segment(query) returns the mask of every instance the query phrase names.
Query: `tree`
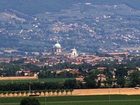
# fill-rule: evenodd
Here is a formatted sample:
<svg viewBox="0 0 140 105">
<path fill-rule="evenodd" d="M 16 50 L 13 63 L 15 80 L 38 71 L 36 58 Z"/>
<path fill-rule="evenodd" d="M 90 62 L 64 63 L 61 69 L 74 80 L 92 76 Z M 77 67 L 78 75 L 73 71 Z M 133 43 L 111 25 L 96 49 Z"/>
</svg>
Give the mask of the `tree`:
<svg viewBox="0 0 140 105">
<path fill-rule="evenodd" d="M 21 100 L 20 105 L 40 105 L 39 101 L 35 98 L 25 98 Z"/>
<path fill-rule="evenodd" d="M 125 77 L 127 77 L 128 73 L 128 68 L 125 67 L 125 65 L 118 65 L 117 70 L 116 68 L 115 75 L 117 80 L 117 84 L 121 87 L 124 87 L 125 85 L 125 81 L 126 81 Z"/>
<path fill-rule="evenodd" d="M 71 89 L 69 90 L 72 96 L 72 92 L 75 90 Z"/>
<path fill-rule="evenodd" d="M 68 89 L 67 89 L 65 90 L 66 94 L 67 96 L 69 91 Z"/>
<path fill-rule="evenodd" d="M 53 89 L 52 92 L 54 96 L 55 94 L 56 90 Z"/>
<path fill-rule="evenodd" d="M 59 88 L 57 91 L 56 89 L 57 96 L 58 96 L 60 92 Z"/>
<path fill-rule="evenodd" d="M 64 89 L 62 89 L 60 90 L 61 94 L 62 96 L 64 92 Z"/>
<path fill-rule="evenodd" d="M 104 73 L 106 76 L 106 81 L 104 81 L 104 82 L 107 87 L 112 87 L 114 79 L 113 76 L 114 71 L 113 73 L 114 69 L 111 65 L 111 67 L 107 67 L 105 71 L 104 69 Z"/>
<path fill-rule="evenodd" d="M 117 77 L 117 83 L 120 87 L 124 87 L 125 83 L 125 77 Z"/>
<path fill-rule="evenodd" d="M 130 85 L 134 87 L 138 85 L 140 85 L 140 71 L 133 71 L 135 72 L 131 73 L 129 77 L 130 81 Z"/>
<path fill-rule="evenodd" d="M 97 76 L 99 73 L 99 71 L 97 70 L 93 70 L 89 72 L 88 76 L 84 79 L 86 83 L 86 86 L 89 88 L 93 88 L 97 87 L 97 81 L 96 83 Z"/>
<path fill-rule="evenodd" d="M 72 89 L 76 88 L 77 84 L 77 82 L 74 78 L 74 80 L 66 80 L 64 83 L 64 87 L 67 89 Z"/>
</svg>

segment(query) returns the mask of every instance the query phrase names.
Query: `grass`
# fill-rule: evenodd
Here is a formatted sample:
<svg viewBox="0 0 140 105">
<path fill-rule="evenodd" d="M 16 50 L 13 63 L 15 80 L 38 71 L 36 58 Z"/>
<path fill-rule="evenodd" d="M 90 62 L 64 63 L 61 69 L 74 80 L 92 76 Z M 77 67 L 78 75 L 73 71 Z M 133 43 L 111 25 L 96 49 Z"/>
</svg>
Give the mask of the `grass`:
<svg viewBox="0 0 140 105">
<path fill-rule="evenodd" d="M 109 96 L 106 95 L 102 96 L 73 96 L 57 97 L 35 97 L 40 101 L 41 105 L 140 105 L 140 96 L 135 96 L 119 95 L 113 95 Z M 22 98 L 0 98 L 0 105 L 19 105 L 20 102 Z M 46 104 L 45 102 L 46 99 Z"/>
</svg>

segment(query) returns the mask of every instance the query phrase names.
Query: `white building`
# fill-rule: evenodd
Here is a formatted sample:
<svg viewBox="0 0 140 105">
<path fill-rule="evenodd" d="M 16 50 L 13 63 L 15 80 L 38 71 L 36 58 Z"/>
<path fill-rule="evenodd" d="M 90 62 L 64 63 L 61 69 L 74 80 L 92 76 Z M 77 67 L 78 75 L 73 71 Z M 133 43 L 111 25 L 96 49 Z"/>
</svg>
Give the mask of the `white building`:
<svg viewBox="0 0 140 105">
<path fill-rule="evenodd" d="M 53 49 L 54 47 L 54 54 L 58 55 L 62 53 L 62 48 L 59 42 L 58 42 L 54 45 Z"/>
<path fill-rule="evenodd" d="M 78 56 L 77 50 L 75 49 L 76 48 L 72 49 L 72 51 L 70 55 L 70 57 L 74 58 Z"/>
</svg>

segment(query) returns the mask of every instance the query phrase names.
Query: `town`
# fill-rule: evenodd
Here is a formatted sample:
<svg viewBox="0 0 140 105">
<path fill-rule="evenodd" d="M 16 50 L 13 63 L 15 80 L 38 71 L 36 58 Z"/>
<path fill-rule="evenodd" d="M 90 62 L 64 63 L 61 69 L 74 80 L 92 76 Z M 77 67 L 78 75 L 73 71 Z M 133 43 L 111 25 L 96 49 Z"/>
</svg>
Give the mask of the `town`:
<svg viewBox="0 0 140 105">
<path fill-rule="evenodd" d="M 93 88 L 114 87 L 139 87 L 140 83 L 140 56 L 138 55 L 130 55 L 129 52 L 124 52 L 100 54 L 92 54 L 80 53 L 74 48 L 70 51 L 65 51 L 61 45 L 57 40 L 56 44 L 52 45 L 53 46 L 51 51 L 49 52 L 42 53 L 42 54 L 35 52 L 31 54 L 27 54 L 23 56 L 19 55 L 18 54 L 15 50 L 7 50 L 5 54 L 5 57 L 1 57 L 0 60 L 0 80 L 35 80 L 46 79 L 44 82 L 48 82 L 47 79 L 61 79 L 64 78 L 69 80 L 68 83 L 65 88 L 73 88 L 71 89 L 78 88 Z M 7 90 L 3 84 L 0 84 L 1 85 L 1 89 Z M 24 90 L 28 90 L 28 86 Z M 21 87 L 22 88 L 18 90 L 23 90 L 21 85 Z M 63 86 L 57 86 L 63 88 Z M 43 82 L 38 82 L 40 84 Z M 54 86 L 53 88 L 58 88 Z M 66 81 L 64 81 L 64 85 Z M 71 83 L 73 84 L 75 85 L 71 85 Z M 12 86 L 11 91 L 13 88 Z"/>
<path fill-rule="evenodd" d="M 0 105 L 140 105 L 140 0 L 0 0 Z"/>
</svg>

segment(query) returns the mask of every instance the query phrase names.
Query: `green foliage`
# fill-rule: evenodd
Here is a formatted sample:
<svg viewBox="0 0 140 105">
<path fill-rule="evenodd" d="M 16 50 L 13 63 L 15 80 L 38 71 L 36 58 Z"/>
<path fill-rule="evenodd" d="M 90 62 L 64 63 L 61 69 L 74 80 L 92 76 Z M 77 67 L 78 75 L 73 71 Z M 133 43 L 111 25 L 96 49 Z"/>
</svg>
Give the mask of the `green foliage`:
<svg viewBox="0 0 140 105">
<path fill-rule="evenodd" d="M 64 83 L 64 87 L 67 89 L 75 89 L 77 86 L 77 82 L 74 78 L 74 80 L 66 80 Z"/>
<path fill-rule="evenodd" d="M 77 76 L 76 74 L 71 73 L 68 71 L 63 71 L 57 74 L 56 71 L 51 72 L 53 71 L 40 71 L 39 76 L 39 78 L 73 78 Z"/>
<path fill-rule="evenodd" d="M 40 69 L 41 68 L 33 64 L 27 64 L 23 66 L 25 67 L 23 68 L 28 69 L 34 72 L 39 72 Z"/>
<path fill-rule="evenodd" d="M 20 70 L 20 66 L 15 64 L 9 63 L 10 64 L 4 63 L 0 63 L 0 67 L 2 70 L 1 72 L 0 70 L 0 75 L 7 76 L 15 76 L 16 75 L 16 71 Z"/>
<path fill-rule="evenodd" d="M 116 68 L 115 75 L 117 80 L 117 84 L 121 87 L 124 87 L 126 82 L 126 78 L 128 75 L 128 70 L 124 65 L 120 65 Z"/>
<path fill-rule="evenodd" d="M 134 72 L 130 74 L 129 79 L 130 77 L 130 85 L 134 87 L 140 85 L 140 71 L 134 71 Z"/>
<path fill-rule="evenodd" d="M 120 87 L 124 87 L 125 83 L 125 81 L 126 81 L 124 77 L 118 77 L 117 79 L 117 83 Z"/>
<path fill-rule="evenodd" d="M 97 81 L 96 83 L 97 76 L 99 73 L 99 71 L 97 70 L 94 70 L 90 71 L 88 75 L 85 79 L 86 84 L 87 88 L 93 88 L 97 87 Z"/>
<path fill-rule="evenodd" d="M 39 99 L 31 98 L 25 98 L 21 100 L 20 105 L 40 105 L 39 101 L 37 100 Z"/>
<path fill-rule="evenodd" d="M 75 79 L 71 78 L 50 78 L 48 79 L 31 80 L 25 80 L 21 81 L 23 80 L 19 81 L 21 80 L 11 81 L 0 81 L 0 91 L 22 91 L 29 90 L 29 84 L 31 89 L 32 90 L 41 90 L 52 89 L 56 89 L 69 88 L 67 87 L 71 88 L 74 87 L 72 88 L 76 88 L 77 85 L 76 84 L 77 83 Z M 71 81 L 69 85 L 69 83 L 67 84 L 66 82 L 66 87 L 64 87 L 65 81 Z M 71 84 L 75 84 L 74 85 L 70 86 Z"/>
</svg>

